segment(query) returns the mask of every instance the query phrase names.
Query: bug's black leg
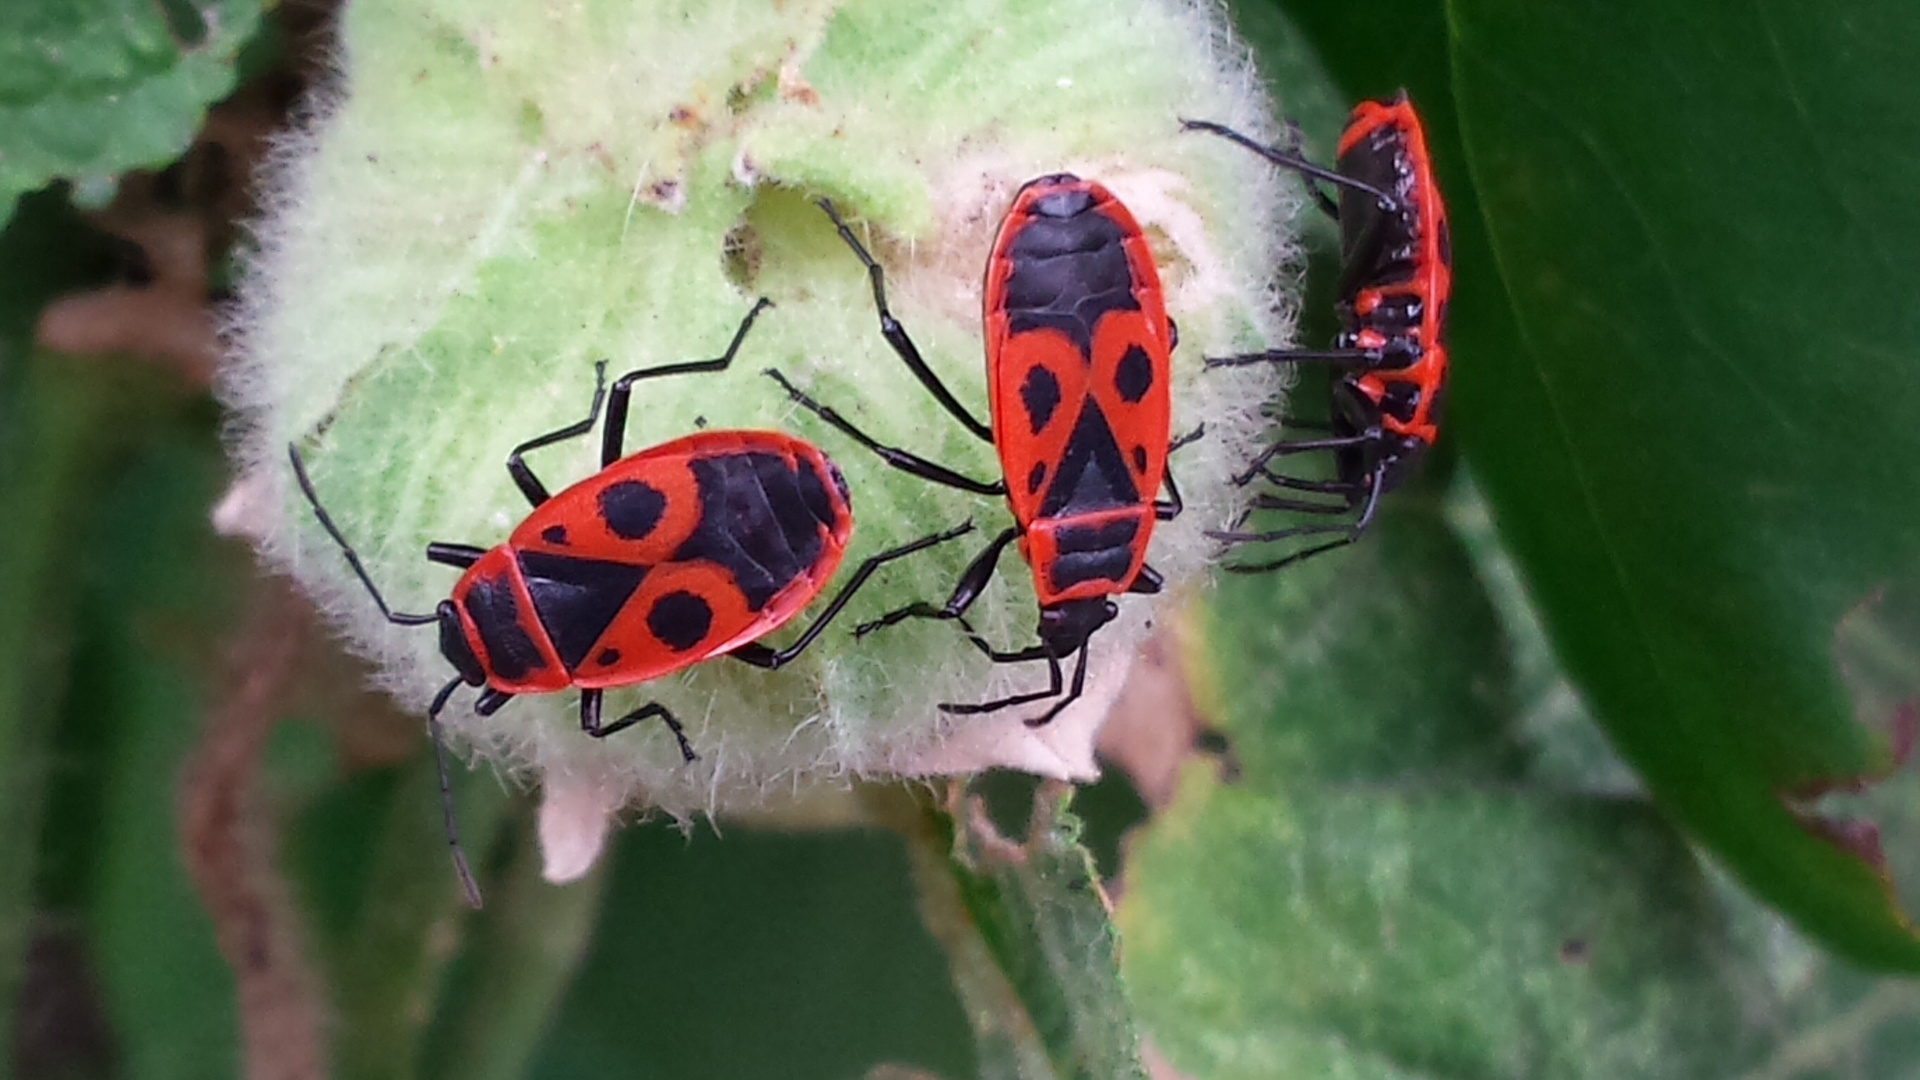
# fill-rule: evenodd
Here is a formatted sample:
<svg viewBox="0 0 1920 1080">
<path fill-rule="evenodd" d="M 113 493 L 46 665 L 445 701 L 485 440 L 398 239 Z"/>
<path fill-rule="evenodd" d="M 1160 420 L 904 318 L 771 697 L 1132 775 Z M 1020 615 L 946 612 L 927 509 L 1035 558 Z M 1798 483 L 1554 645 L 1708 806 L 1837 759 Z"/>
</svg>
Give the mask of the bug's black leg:
<svg viewBox="0 0 1920 1080">
<path fill-rule="evenodd" d="M 1192 431 L 1174 438 L 1170 441 L 1168 450 L 1169 456 L 1188 446 L 1197 442 L 1206 435 L 1206 426 L 1203 422 L 1195 427 Z"/>
<path fill-rule="evenodd" d="M 596 385 L 589 414 L 586 419 L 522 443 L 515 447 L 508 457 L 507 468 L 514 481 L 531 505 L 538 507 L 551 497 L 547 489 L 526 464 L 523 457 L 526 452 L 569 439 L 588 434 L 598 419 L 606 391 L 605 377 L 607 363 L 604 359 L 596 363 Z"/>
<path fill-rule="evenodd" d="M 1252 564 L 1230 564 L 1224 567 L 1228 573 L 1249 574 L 1272 572 L 1299 563 L 1312 556 L 1340 548 L 1352 543 L 1358 537 L 1350 533 L 1337 539 L 1290 554 L 1277 560 Z"/>
<path fill-rule="evenodd" d="M 1132 594 L 1153 595 L 1161 592 L 1164 584 L 1163 576 L 1148 565 L 1143 564 L 1139 573 L 1127 591 Z"/>
<path fill-rule="evenodd" d="M 1025 724 L 1030 728 L 1037 728 L 1052 722 L 1060 713 L 1082 695 L 1088 661 L 1089 650 L 1084 644 L 1079 651 L 1074 674 L 1071 685 L 1063 696 L 1040 717 L 1026 719 Z"/>
<path fill-rule="evenodd" d="M 1290 118 L 1286 122 L 1287 141 L 1277 148 L 1281 153 L 1297 158 L 1304 158 L 1304 135 L 1298 123 Z M 1303 178 L 1305 186 L 1316 201 L 1318 208 L 1332 220 L 1337 222 L 1341 219 L 1337 203 L 1323 192 L 1312 178 Z"/>
<path fill-rule="evenodd" d="M 581 690 L 580 711 L 582 732 L 595 738 L 606 738 L 645 720 L 659 719 L 666 725 L 678 743 L 685 762 L 698 760 L 680 723 L 664 705 L 655 701 L 639 707 L 608 724 L 601 723 L 601 715 L 603 691 L 595 689 Z"/>
<path fill-rule="evenodd" d="M 1288 476 L 1274 472 L 1268 468 L 1261 471 L 1260 476 L 1275 485 L 1290 490 L 1319 494 L 1343 496 L 1348 499 L 1349 507 L 1363 492 L 1363 488 L 1350 482 L 1338 480 L 1311 480 Z"/>
<path fill-rule="evenodd" d="M 833 409 L 816 401 L 797 388 L 777 370 L 767 369 L 765 374 L 780 384 L 794 401 L 823 419 L 849 437 L 875 453 L 891 466 L 931 482 L 983 495 L 1006 495 L 1005 481 L 986 482 L 979 481 L 900 449 L 883 445 L 859 430 Z"/>
<path fill-rule="evenodd" d="M 481 692 L 476 699 L 473 710 L 475 714 L 483 717 L 490 716 L 496 712 L 513 698 L 514 694 L 489 688 Z"/>
<path fill-rule="evenodd" d="M 1043 644 L 1038 644 L 1021 649 L 1006 651 L 997 650 L 988 642 L 963 617 L 957 619 L 965 635 L 970 643 L 993 663 L 1000 664 L 1027 663 L 1032 661 L 1049 659 L 1051 655 Z"/>
<path fill-rule="evenodd" d="M 1184 508 L 1184 503 L 1170 468 L 1163 475 L 1163 482 L 1169 497 L 1165 500 L 1156 500 L 1153 505 L 1155 518 L 1159 521 L 1170 521 L 1179 516 Z"/>
<path fill-rule="evenodd" d="M 1267 540 L 1287 539 L 1292 537 L 1340 532 L 1345 533 L 1337 539 L 1303 549 L 1276 560 L 1261 563 L 1229 565 L 1226 571 L 1234 573 L 1260 573 L 1274 571 L 1300 562 L 1312 556 L 1350 544 L 1362 534 L 1374 518 L 1385 477 L 1385 465 L 1377 466 L 1372 476 L 1369 497 L 1359 517 L 1351 525 L 1342 527 L 1324 526 L 1310 526 L 1268 534 L 1237 534 Z M 1231 543 L 1242 542 L 1234 538 L 1236 534 L 1210 534 L 1214 538 Z"/>
<path fill-rule="evenodd" d="M 1318 180 L 1365 192 L 1373 196 L 1388 213 L 1397 212 L 1398 202 L 1392 195 L 1375 186 L 1307 161 L 1296 152 L 1266 146 L 1230 128 L 1216 123 L 1181 119 L 1182 130 L 1200 130 L 1219 135 L 1252 151 L 1278 166 Z M 1337 220 L 1338 211 L 1324 195 L 1314 189 L 1323 209 Z"/>
<path fill-rule="evenodd" d="M 321 504 L 296 447 L 289 443 L 288 452 L 297 483 L 322 526 L 339 548 L 349 565 L 374 601 L 385 619 L 391 623 L 404 626 L 428 625 L 437 622 L 440 617 L 436 614 L 415 614 L 396 612 L 392 610 L 366 570 L 361 560 Z"/>
<path fill-rule="evenodd" d="M 867 559 L 814 622 L 789 647 L 777 651 L 757 641 L 736 649 L 730 655 L 753 666 L 769 669 L 776 669 L 795 659 L 821 634 L 874 572 L 887 563 L 972 532 L 973 523 L 968 521 L 959 526 L 877 554 Z"/>
<path fill-rule="evenodd" d="M 1337 223 L 1342 219 L 1337 201 L 1320 188 L 1313 179 L 1304 179 L 1304 185 L 1310 193 L 1318 209 L 1328 218 Z M 1299 126 L 1289 121 L 1290 147 L 1297 153 L 1301 142 Z"/>
<path fill-rule="evenodd" d="M 1177 517 L 1184 509 L 1184 504 L 1170 467 L 1163 473 L 1163 482 L 1169 497 L 1165 500 L 1155 500 L 1154 507 L 1156 521 L 1170 521 Z M 1205 427 L 1203 423 L 1187 434 L 1176 438 L 1169 443 L 1168 456 L 1204 437 Z"/>
<path fill-rule="evenodd" d="M 946 604 L 940 608 L 921 602 L 888 613 L 877 619 L 855 627 L 855 636 L 859 637 L 910 618 L 960 619 L 991 580 L 1002 552 L 1017 535 L 1017 527 L 1009 526 L 990 543 L 966 568 Z"/>
<path fill-rule="evenodd" d="M 1257 532 L 1239 531 L 1206 531 L 1205 536 L 1228 544 L 1271 543 L 1306 536 L 1353 532 L 1352 525 L 1304 525 Z"/>
<path fill-rule="evenodd" d="M 438 542 L 428 544 L 427 557 L 429 561 L 464 569 L 473 565 L 485 554 L 485 549 L 470 545 Z"/>
<path fill-rule="evenodd" d="M 1379 433 L 1370 431 L 1354 435 L 1309 440 L 1279 441 L 1271 444 L 1249 464 L 1247 469 L 1233 478 L 1235 485 L 1243 486 L 1262 473 L 1267 463 L 1276 457 L 1322 450 L 1337 450 L 1364 446 L 1377 440 Z"/>
<path fill-rule="evenodd" d="M 1048 690 L 1022 693 L 983 703 L 948 703 L 939 705 L 939 710 L 950 715 L 976 715 L 1056 697 L 1062 693 L 1065 682 L 1059 659 L 1045 650 L 1044 646 L 1036 646 L 1015 652 L 997 652 L 962 620 L 970 641 L 995 663 L 1018 663 L 1041 659 L 1048 663 L 1050 683 Z"/>
<path fill-rule="evenodd" d="M 760 314 L 774 304 L 769 298 L 761 297 L 742 320 L 727 348 L 721 356 L 708 360 L 680 362 L 636 370 L 621 376 L 613 385 L 608 404 L 607 423 L 603 433 L 601 464 L 604 468 L 623 457 L 624 436 L 633 384 L 643 379 L 680 374 L 723 371 L 730 366 L 749 331 Z"/>
<path fill-rule="evenodd" d="M 1381 366 L 1384 360 L 1379 350 L 1361 349 L 1333 349 L 1319 350 L 1288 349 L 1263 351 L 1204 358 L 1204 367 L 1209 368 L 1244 366 L 1263 363 L 1299 363 L 1322 362 L 1353 370 L 1364 370 Z"/>
<path fill-rule="evenodd" d="M 459 841 L 444 744 L 444 735 L 438 717 L 453 692 L 463 681 L 456 677 L 441 688 L 432 701 L 428 713 L 428 725 L 436 760 L 445 828 L 456 873 L 469 906 L 477 910 L 483 906 L 482 894 L 471 871 Z"/>
<path fill-rule="evenodd" d="M 1037 690 L 976 703 L 949 703 L 941 706 L 941 711 L 955 717 L 972 717 L 981 713 L 994 713 L 1003 709 L 1059 697 L 1066 680 L 1060 669 L 1060 658 L 1046 650 L 1046 644 L 1010 651 L 995 650 L 966 619 L 960 619 L 960 626 L 973 646 L 994 663 L 1025 663 L 1039 659 L 1046 661 L 1046 690 Z M 1084 679 L 1087 666 L 1087 646 L 1080 646 L 1079 668 L 1073 676 L 1076 687 Z M 1060 709 L 1050 709 L 1039 721 L 1026 721 L 1033 727 L 1052 721 Z M 1079 690 L 1075 690 L 1070 701 L 1079 696 Z"/>
<path fill-rule="evenodd" d="M 1269 510 L 1282 510 L 1294 512 L 1332 516 L 1350 514 L 1353 509 L 1352 504 L 1326 504 L 1269 495 L 1261 495 L 1252 500 L 1252 509 Z"/>
<path fill-rule="evenodd" d="M 883 335 L 893 349 L 927 390 L 932 393 L 946 411 L 977 437 L 990 443 L 993 439 L 991 428 L 974 417 L 928 367 L 902 326 L 891 313 L 886 301 L 883 270 L 840 217 L 830 200 L 823 198 L 816 202 L 833 222 L 841 238 L 853 251 L 867 269 Z"/>
</svg>

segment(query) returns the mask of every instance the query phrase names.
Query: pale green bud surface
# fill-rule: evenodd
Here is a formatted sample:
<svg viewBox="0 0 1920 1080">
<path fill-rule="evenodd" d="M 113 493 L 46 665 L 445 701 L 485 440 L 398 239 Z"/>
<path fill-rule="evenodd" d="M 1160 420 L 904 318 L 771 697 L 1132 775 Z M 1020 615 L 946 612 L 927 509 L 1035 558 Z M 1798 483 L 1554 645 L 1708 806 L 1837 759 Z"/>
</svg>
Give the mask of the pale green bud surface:
<svg viewBox="0 0 1920 1080">
<path fill-rule="evenodd" d="M 1201 357 L 1286 341 L 1296 254 L 1287 231 L 1295 188 L 1246 151 L 1178 128 L 1183 115 L 1273 133 L 1259 81 L 1213 5 L 1162 0 L 654 4 L 598 0 L 361 0 L 344 11 L 339 75 L 305 132 L 281 147 L 242 300 L 226 388 L 244 418 L 241 451 L 255 534 L 271 562 L 293 574 L 403 703 L 419 710 L 452 675 L 431 629 L 388 626 L 297 493 L 284 452 L 297 443 L 323 500 L 396 610 L 430 613 L 460 573 L 422 558 L 429 540 L 495 546 L 530 510 L 503 465 L 514 445 L 587 416 L 598 359 L 615 375 L 641 367 L 718 356 L 757 296 L 773 299 L 729 371 L 642 381 L 628 426 L 628 452 L 706 428 L 781 429 L 821 445 L 847 476 L 856 526 L 844 567 L 821 600 L 768 642 L 784 645 L 868 555 L 972 518 L 976 533 L 884 568 L 804 658 L 772 674 L 723 658 L 606 697 L 608 718 L 655 699 L 681 717 L 700 759 L 685 764 L 665 727 L 650 721 L 602 741 L 580 732 L 576 692 L 518 697 L 488 719 L 471 713 L 472 690 L 457 691 L 443 718 L 454 742 L 532 780 L 587 820 L 627 807 L 715 813 L 760 806 L 826 780 L 973 770 L 1000 763 L 1070 778 L 1090 775 L 1092 737 L 1157 606 L 1201 578 L 1213 547 L 1201 530 L 1226 526 L 1239 510 L 1227 478 L 1259 441 L 1281 377 L 1255 367 L 1201 373 Z M 1206 423 L 1207 437 L 1172 457 L 1188 509 L 1155 531 L 1149 559 L 1170 583 L 1162 597 L 1120 597 L 1121 618 L 1094 636 L 1086 697 L 1046 730 L 1027 731 L 1021 712 L 947 717 L 936 707 L 1045 686 L 1045 664 L 989 665 L 951 624 L 915 620 L 856 641 L 851 626 L 916 599 L 942 603 L 969 559 L 1011 519 L 1003 501 L 946 489 L 897 471 L 793 404 L 761 370 L 773 366 L 878 438 L 982 479 L 998 476 L 997 458 L 942 410 L 882 340 L 864 271 L 811 200 L 831 197 L 887 269 L 892 308 L 957 397 L 986 418 L 979 287 L 993 231 L 1022 181 L 1063 170 L 1101 181 L 1126 203 L 1150 236 L 1181 338 L 1174 357 L 1175 433 Z M 1030 645 L 1038 618 L 1028 570 L 1012 548 L 971 619 L 1001 649 Z M 531 453 L 529 465 L 556 492 L 596 470 L 599 433 Z"/>
</svg>

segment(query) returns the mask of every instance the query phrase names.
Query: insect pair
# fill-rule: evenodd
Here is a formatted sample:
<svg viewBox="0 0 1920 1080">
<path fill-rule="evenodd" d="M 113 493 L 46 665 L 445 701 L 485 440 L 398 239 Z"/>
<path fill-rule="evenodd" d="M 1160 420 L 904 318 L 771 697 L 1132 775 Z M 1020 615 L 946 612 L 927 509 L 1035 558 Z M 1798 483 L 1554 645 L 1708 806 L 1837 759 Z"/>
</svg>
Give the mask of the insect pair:
<svg viewBox="0 0 1920 1080">
<path fill-rule="evenodd" d="M 776 651 L 759 640 L 785 625 L 825 590 L 841 560 L 852 529 L 850 492 L 827 454 L 803 439 L 768 431 L 706 431 L 625 456 L 624 429 L 635 384 L 647 378 L 724 370 L 769 302 L 763 299 L 746 315 L 723 356 L 638 370 L 617 380 L 607 396 L 603 361 L 588 417 L 514 447 L 506 468 L 533 510 L 501 545 L 488 549 L 446 542 L 428 545 L 427 558 L 464 572 L 432 615 L 394 612 L 316 494 L 296 448 L 288 447 L 294 474 L 314 513 L 388 621 L 403 626 L 437 625 L 441 652 L 457 674 L 437 692 L 429 708 L 450 846 L 470 902 L 480 899 L 456 838 L 438 717 L 460 684 L 482 687 L 474 711 L 489 716 L 517 695 L 579 688 L 582 731 L 602 738 L 650 718 L 666 724 L 689 762 L 696 756 L 677 717 L 656 701 L 604 722 L 604 690 L 644 682 L 723 656 L 775 670 L 805 651 L 880 566 L 970 532 L 970 522 L 870 557 L 792 645 Z M 945 605 L 912 604 L 857 628 L 860 635 L 914 617 L 957 620 L 974 646 L 997 663 L 1046 662 L 1049 687 L 984 703 L 942 705 L 949 713 L 979 713 L 1059 698 L 1033 725 L 1047 722 L 1084 691 L 1087 638 L 1117 615 L 1114 594 L 1158 591 L 1162 579 L 1143 561 L 1154 523 L 1179 513 L 1180 497 L 1165 469 L 1171 408 L 1169 358 L 1174 336 L 1145 239 L 1130 214 L 1101 185 L 1062 173 L 1032 181 L 1015 197 L 990 258 L 985 292 L 992 427 L 977 421 L 935 377 L 886 305 L 882 270 L 825 200 L 821 205 L 869 271 L 884 337 L 947 412 L 998 449 L 1007 480 L 980 481 L 877 442 L 770 370 L 795 400 L 896 467 L 933 482 L 1008 498 L 1015 520 L 972 562 Z M 997 651 L 966 624 L 964 614 L 990 581 L 1004 548 L 1016 539 L 1034 574 L 1040 609 L 1039 644 L 1021 650 Z M 528 452 L 592 432 L 605 399 L 600 472 L 552 495 L 524 461 Z M 1069 684 L 1061 662 L 1079 655 Z"/>
<path fill-rule="evenodd" d="M 1350 522 L 1303 525 L 1264 531 L 1229 531 L 1208 533 L 1231 546 L 1310 539 L 1307 546 L 1263 562 L 1227 566 L 1238 573 L 1274 570 L 1354 541 L 1373 520 L 1380 497 L 1402 482 L 1437 436 L 1448 357 L 1442 338 L 1451 288 L 1451 249 L 1445 209 L 1433 174 L 1421 122 L 1403 92 L 1393 101 L 1361 103 L 1339 141 L 1336 171 L 1307 162 L 1295 149 L 1270 148 L 1219 124 L 1183 120 L 1185 129 L 1218 133 L 1279 166 L 1340 187 L 1338 203 L 1314 186 L 1316 203 L 1341 224 L 1343 273 L 1338 287 L 1343 330 L 1330 350 L 1278 350 L 1206 359 L 1209 368 L 1261 363 L 1326 364 L 1338 370 L 1322 437 L 1275 442 L 1258 455 L 1234 482 L 1244 485 L 1261 478 L 1288 494 L 1262 493 L 1252 507 L 1327 517 L 1351 516 Z M 1332 479 L 1284 474 L 1277 463 L 1286 456 L 1332 452 Z"/>
</svg>

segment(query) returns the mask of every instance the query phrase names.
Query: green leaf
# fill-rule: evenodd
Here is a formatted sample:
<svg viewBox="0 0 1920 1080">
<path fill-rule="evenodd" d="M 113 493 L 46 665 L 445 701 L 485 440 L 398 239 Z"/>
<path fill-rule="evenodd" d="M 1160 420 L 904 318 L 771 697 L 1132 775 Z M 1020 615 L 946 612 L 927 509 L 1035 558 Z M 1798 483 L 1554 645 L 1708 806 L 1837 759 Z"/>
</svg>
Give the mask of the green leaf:
<svg viewBox="0 0 1920 1080">
<path fill-rule="evenodd" d="M 1919 381 L 1905 374 L 1920 340 L 1920 311 L 1898 297 L 1920 273 L 1920 214 L 1909 194 L 1920 169 L 1920 127 L 1904 72 L 1920 41 L 1920 9 L 1888 0 L 1837 7 L 1749 4 L 1576 3 L 1522 7 L 1455 0 L 1449 4 L 1461 125 L 1483 213 L 1524 345 L 1501 353 L 1455 349 L 1458 428 L 1567 667 L 1658 798 L 1750 886 L 1832 946 L 1874 967 L 1920 970 L 1920 943 L 1890 894 L 1879 859 L 1858 827 L 1814 818 L 1795 799 L 1885 773 L 1896 761 L 1895 715 L 1855 715 L 1832 659 L 1842 618 L 1882 589 L 1913 581 L 1920 521 Z M 1494 289 L 1461 260 L 1461 293 Z"/>
<path fill-rule="evenodd" d="M 957 985 L 973 1019 L 985 1078 L 1146 1078 L 1129 1003 L 1119 980 L 1116 937 L 1090 852 L 1080 844 L 1081 821 L 1069 810 L 1072 788 L 1048 781 L 1033 792 L 1024 841 L 1004 838 L 988 818 L 985 801 L 954 788 L 950 804 L 940 811 L 924 810 L 914 849 L 925 919 L 946 948 Z"/>
<path fill-rule="evenodd" d="M 785 834 L 730 825 L 722 839 L 703 826 L 689 836 L 667 824 L 627 829 L 613 841 L 610 872 L 594 943 L 527 1075 L 538 1080 L 703 1080 L 777 1076 L 787 1080 L 845 1080 L 863 1075 L 878 1061 L 903 1062 L 953 1080 L 975 1075 L 965 1018 L 947 983 L 944 960 L 915 916 L 907 853 L 898 837 L 877 831 Z"/>
<path fill-rule="evenodd" d="M 338 1018 L 332 1046 L 338 1075 L 349 1078 L 408 1078 L 420 1075 L 425 1035 L 458 943 L 475 921 L 465 904 L 451 863 L 440 808 L 439 780 L 432 753 L 421 753 L 390 777 L 374 778 L 333 794 L 305 814 L 299 846 L 310 887 L 315 887 L 327 929 L 324 951 Z M 485 853 L 510 799 L 493 776 L 459 777 L 456 787 L 456 813 L 471 858 Z"/>
<path fill-rule="evenodd" d="M 72 491 L 89 491 L 117 441 L 98 437 L 117 400 L 111 386 L 96 372 L 30 353 L 31 329 L 42 305 L 61 289 L 78 284 L 96 273 L 97 243 L 56 199 L 34 199 L 0 236 L 0 460 L 9 463 L 0 478 L 0 624 L 0 1031 L 11 1031 L 40 863 L 38 850 L 70 654 L 75 576 L 70 552 L 84 526 L 84 502 L 71 499 Z"/>
<path fill-rule="evenodd" d="M 13 0 L 0 7 L 0 223 L 11 215 L 16 198 L 57 178 L 108 180 L 129 169 L 165 165 L 186 150 L 209 105 L 227 95 L 234 85 L 234 57 L 259 22 L 259 0 Z"/>
<path fill-rule="evenodd" d="M 423 1076 L 453 1080 L 519 1080 L 526 1072 L 591 941 L 607 876 L 603 867 L 581 880 L 557 887 L 542 880 L 540 851 L 530 803 L 520 799 L 505 826 L 506 858 L 489 891 L 486 905 L 465 937 L 465 949 L 449 970 L 426 1042 Z"/>
<path fill-rule="evenodd" d="M 233 976 L 214 943 L 211 926 L 182 864 L 175 825 L 180 769 L 201 728 L 200 682 L 231 607 L 234 585 L 248 565 L 237 548 L 216 545 L 205 516 L 224 470 L 210 417 L 192 416 L 150 434 L 130 467 L 96 495 L 87 543 L 79 550 L 85 584 L 66 727 L 85 736 L 87 783 L 97 801 L 92 835 L 61 834 L 64 841 L 85 840 L 90 854 L 85 899 L 91 953 L 128 1076 L 148 1078 L 211 1078 L 235 1073 L 237 1040 Z M 157 413 L 164 396 L 150 393 L 145 403 Z"/>
<path fill-rule="evenodd" d="M 1197 696 L 1232 748 L 1225 783 L 1204 764 L 1191 768 L 1177 799 L 1133 848 L 1121 912 L 1125 967 L 1146 1030 L 1179 1071 L 1198 1077 L 1504 1075 L 1539 1077 L 1695 1076 L 1757 1057 L 1760 1038 L 1741 1025 L 1731 943 L 1717 926 L 1718 902 L 1683 843 L 1644 802 L 1560 791 L 1530 779 L 1530 749 L 1517 734 L 1510 643 L 1462 545 L 1445 526 L 1438 500 L 1417 490 L 1400 495 L 1361 545 L 1220 591 L 1194 639 L 1208 650 L 1190 661 Z"/>
</svg>

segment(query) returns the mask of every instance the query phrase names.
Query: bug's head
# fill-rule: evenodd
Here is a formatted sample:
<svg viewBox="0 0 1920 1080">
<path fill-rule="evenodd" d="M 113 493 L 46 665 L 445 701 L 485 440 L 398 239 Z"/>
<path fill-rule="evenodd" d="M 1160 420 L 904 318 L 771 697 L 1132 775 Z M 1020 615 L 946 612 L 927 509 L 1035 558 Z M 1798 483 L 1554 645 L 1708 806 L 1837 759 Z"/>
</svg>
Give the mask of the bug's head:
<svg viewBox="0 0 1920 1080">
<path fill-rule="evenodd" d="M 440 651 L 468 685 L 478 686 L 486 682 L 484 669 L 468 643 L 456 606 L 452 600 L 443 600 L 435 610 L 438 625 Z"/>
<path fill-rule="evenodd" d="M 1119 609 L 1116 603 L 1104 596 L 1062 602 L 1042 608 L 1038 630 L 1041 642 L 1054 657 L 1065 657 L 1084 647 L 1092 633 L 1116 617 Z"/>
</svg>

